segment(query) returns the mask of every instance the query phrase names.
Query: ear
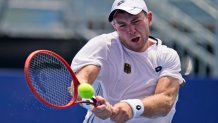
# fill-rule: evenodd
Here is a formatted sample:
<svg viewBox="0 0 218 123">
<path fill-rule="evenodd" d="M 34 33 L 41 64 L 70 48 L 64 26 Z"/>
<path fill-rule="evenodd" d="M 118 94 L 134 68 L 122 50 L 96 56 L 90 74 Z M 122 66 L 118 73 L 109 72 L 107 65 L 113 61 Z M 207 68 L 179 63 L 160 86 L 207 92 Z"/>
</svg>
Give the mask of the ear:
<svg viewBox="0 0 218 123">
<path fill-rule="evenodd" d="M 150 10 L 147 14 L 148 22 L 149 22 L 149 26 L 153 25 L 152 24 L 152 12 Z"/>
<path fill-rule="evenodd" d="M 114 21 L 111 22 L 111 23 L 114 30 L 117 31 L 116 26 Z"/>
</svg>

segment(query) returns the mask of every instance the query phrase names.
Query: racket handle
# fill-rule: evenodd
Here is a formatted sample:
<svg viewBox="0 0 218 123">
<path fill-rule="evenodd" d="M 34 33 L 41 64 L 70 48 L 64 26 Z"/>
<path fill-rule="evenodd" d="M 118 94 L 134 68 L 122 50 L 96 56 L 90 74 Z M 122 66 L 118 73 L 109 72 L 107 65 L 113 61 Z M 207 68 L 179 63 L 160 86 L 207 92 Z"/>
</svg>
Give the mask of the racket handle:
<svg viewBox="0 0 218 123">
<path fill-rule="evenodd" d="M 97 100 L 96 99 L 92 97 L 91 100 L 94 102 L 92 103 L 97 103 Z"/>
<path fill-rule="evenodd" d="M 101 104 L 98 104 L 98 101 L 93 97 L 93 98 L 86 100 L 88 99 L 82 99 L 82 101 L 80 101 L 84 103 L 81 103 L 80 103 L 82 107 L 88 110 L 91 110 L 91 105 L 94 105 L 92 106 L 96 107 Z"/>
<path fill-rule="evenodd" d="M 93 105 L 96 107 L 103 104 L 99 103 L 94 97 L 90 99 L 93 101 Z"/>
</svg>

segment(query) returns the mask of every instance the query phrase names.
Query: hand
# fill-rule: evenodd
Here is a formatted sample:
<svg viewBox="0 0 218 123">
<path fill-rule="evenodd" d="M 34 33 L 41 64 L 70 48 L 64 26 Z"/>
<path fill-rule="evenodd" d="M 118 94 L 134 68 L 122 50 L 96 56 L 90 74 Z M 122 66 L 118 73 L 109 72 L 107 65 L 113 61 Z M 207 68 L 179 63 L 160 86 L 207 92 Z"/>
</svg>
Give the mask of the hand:
<svg viewBox="0 0 218 123">
<path fill-rule="evenodd" d="M 111 117 L 112 113 L 112 105 L 108 104 L 110 103 L 106 101 L 103 97 L 97 96 L 96 97 L 97 102 L 101 105 L 99 105 L 96 107 L 93 106 L 93 107 L 91 111 L 99 118 L 104 120 L 110 117 Z"/>
<path fill-rule="evenodd" d="M 115 104 L 112 109 L 113 109 L 113 112 L 111 116 L 111 120 L 117 123 L 122 123 L 126 122 L 133 117 L 133 115 L 131 107 L 129 106 L 130 105 L 124 102 L 120 102 L 120 103 Z"/>
<path fill-rule="evenodd" d="M 73 85 L 71 88 L 71 86 L 67 88 L 68 92 L 71 96 L 74 96 L 74 90 Z"/>
</svg>

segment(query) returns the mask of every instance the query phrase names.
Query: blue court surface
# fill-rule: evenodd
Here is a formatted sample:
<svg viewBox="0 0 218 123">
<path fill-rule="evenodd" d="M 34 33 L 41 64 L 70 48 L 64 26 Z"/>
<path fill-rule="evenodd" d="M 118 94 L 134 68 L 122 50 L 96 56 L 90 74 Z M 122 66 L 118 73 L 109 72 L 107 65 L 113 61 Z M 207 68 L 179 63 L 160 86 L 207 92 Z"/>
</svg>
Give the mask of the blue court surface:
<svg viewBox="0 0 218 123">
<path fill-rule="evenodd" d="M 74 106 L 70 108 L 66 109 L 52 109 L 45 106 L 37 101 L 28 88 L 24 79 L 24 75 L 22 70 L 6 70 L 2 71 L 1 69 L 0 76 L 0 92 L 1 90 L 0 97 L 0 122 L 3 123 L 67 123 L 65 122 L 74 123 L 81 123 L 83 119 L 85 114 L 85 110 L 79 106 Z"/>
<path fill-rule="evenodd" d="M 0 72 L 0 122 L 3 123 L 81 123 L 83 119 L 85 114 L 85 110 L 79 106 L 74 106 L 70 108 L 66 109 L 52 109 L 45 106 L 38 102 L 33 96 L 28 88 L 24 79 L 23 70 L 17 69 L 19 70 L 11 69 L 12 70 L 6 69 L 2 69 Z M 177 111 L 172 123 L 218 123 L 217 113 L 218 115 L 218 80 L 214 79 L 187 78 L 187 84 L 181 88 L 180 93 L 180 99 L 177 105 Z"/>
</svg>

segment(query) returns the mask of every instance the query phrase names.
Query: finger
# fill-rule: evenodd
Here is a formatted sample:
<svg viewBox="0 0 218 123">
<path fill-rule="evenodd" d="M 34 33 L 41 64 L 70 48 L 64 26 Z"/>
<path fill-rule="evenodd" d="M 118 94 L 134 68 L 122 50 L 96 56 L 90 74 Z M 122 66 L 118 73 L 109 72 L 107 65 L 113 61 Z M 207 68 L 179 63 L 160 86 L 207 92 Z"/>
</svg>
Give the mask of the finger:
<svg viewBox="0 0 218 123">
<path fill-rule="evenodd" d="M 99 105 L 95 107 L 93 107 L 92 111 L 94 112 L 98 112 L 102 111 L 106 109 L 106 105 L 104 103 L 103 105 Z"/>
<path fill-rule="evenodd" d="M 93 113 L 98 117 L 102 119 L 106 119 L 110 117 L 112 113 L 110 107 L 105 105 L 104 106 L 100 106 L 97 108 L 93 109 Z"/>
<path fill-rule="evenodd" d="M 105 119 L 110 118 L 111 114 L 110 112 L 103 112 L 99 113 L 94 114 L 101 119 Z"/>
<path fill-rule="evenodd" d="M 105 104 L 106 102 L 106 101 L 103 97 L 99 96 L 96 96 L 95 99 L 96 99 L 98 103 Z"/>
<path fill-rule="evenodd" d="M 128 119 L 121 113 L 119 113 L 111 120 L 117 123 L 123 123 L 127 121 Z"/>
<path fill-rule="evenodd" d="M 74 95 L 74 88 L 70 86 L 70 87 L 67 88 L 69 94 L 72 96 Z"/>
<path fill-rule="evenodd" d="M 110 118 L 111 118 L 111 120 L 116 122 L 117 123 L 120 116 L 120 108 L 115 106 L 114 108 L 113 106 L 112 113 L 112 114 Z"/>
<path fill-rule="evenodd" d="M 131 118 L 128 110 L 126 107 L 126 104 L 124 103 L 118 103 L 120 104 L 115 104 L 113 108 L 112 107 L 113 110 L 112 111 L 111 120 L 117 122 L 115 123 L 125 122 Z"/>
<path fill-rule="evenodd" d="M 112 113 L 111 115 L 111 119 L 113 122 L 118 113 L 119 112 L 118 109 L 112 107 L 111 109 Z"/>
</svg>

